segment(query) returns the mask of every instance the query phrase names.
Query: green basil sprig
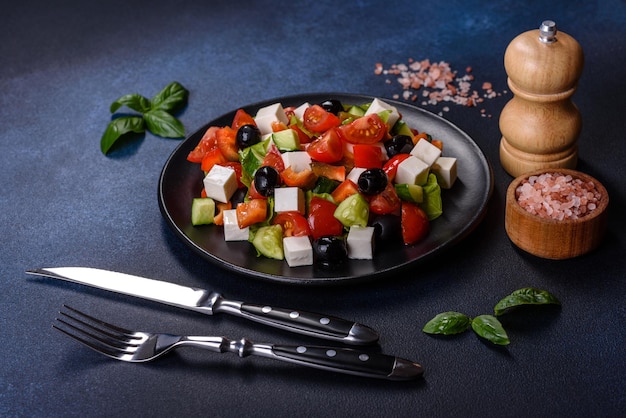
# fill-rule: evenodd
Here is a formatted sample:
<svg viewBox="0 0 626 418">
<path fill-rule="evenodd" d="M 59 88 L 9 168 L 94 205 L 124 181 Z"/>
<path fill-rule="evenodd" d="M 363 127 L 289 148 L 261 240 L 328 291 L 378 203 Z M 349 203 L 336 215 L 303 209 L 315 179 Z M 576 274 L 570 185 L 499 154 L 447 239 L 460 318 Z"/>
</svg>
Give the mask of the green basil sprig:
<svg viewBox="0 0 626 418">
<path fill-rule="evenodd" d="M 462 333 L 471 327 L 474 332 L 479 336 L 497 345 L 508 345 L 510 341 L 505 329 L 496 317 L 507 313 L 514 309 L 524 305 L 532 305 L 553 304 L 560 305 L 560 301 L 548 291 L 528 287 L 526 288 L 518 289 L 499 301 L 494 308 L 495 316 L 491 315 L 480 315 L 472 319 L 468 316 L 462 313 L 452 311 L 440 313 L 426 323 L 422 331 L 429 334 L 450 335 Z"/>
<path fill-rule="evenodd" d="M 141 114 L 139 115 L 122 116 L 115 118 L 110 122 L 101 139 L 100 146 L 103 154 L 107 154 L 115 143 L 124 135 L 128 133 L 143 133 L 147 129 L 155 135 L 167 138 L 183 138 L 185 134 L 184 125 L 171 113 L 180 109 L 187 103 L 189 92 L 179 82 L 172 82 L 150 100 L 136 93 L 129 94 L 122 96 L 111 104 L 110 111 L 114 113 L 124 106 Z"/>
</svg>

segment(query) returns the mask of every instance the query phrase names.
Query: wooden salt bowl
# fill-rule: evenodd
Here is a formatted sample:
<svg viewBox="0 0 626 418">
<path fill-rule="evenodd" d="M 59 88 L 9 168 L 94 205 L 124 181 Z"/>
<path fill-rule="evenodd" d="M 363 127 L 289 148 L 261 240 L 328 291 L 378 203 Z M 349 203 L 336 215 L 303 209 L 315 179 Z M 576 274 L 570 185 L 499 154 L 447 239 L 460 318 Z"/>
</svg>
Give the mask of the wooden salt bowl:
<svg viewBox="0 0 626 418">
<path fill-rule="evenodd" d="M 513 180 L 509 186 L 506 194 L 505 229 L 512 242 L 521 249 L 538 257 L 555 260 L 573 258 L 589 252 L 596 248 L 604 237 L 607 228 L 608 216 L 607 210 L 609 199 L 608 193 L 603 185 L 591 176 L 575 170 L 560 168 L 544 168 L 521 175 Z M 592 181 L 601 196 L 596 208 L 584 216 L 577 219 L 561 220 L 546 218 L 530 213 L 519 204 L 516 195 L 516 190 L 523 180 L 535 175 L 557 172 L 587 181 Z"/>
</svg>

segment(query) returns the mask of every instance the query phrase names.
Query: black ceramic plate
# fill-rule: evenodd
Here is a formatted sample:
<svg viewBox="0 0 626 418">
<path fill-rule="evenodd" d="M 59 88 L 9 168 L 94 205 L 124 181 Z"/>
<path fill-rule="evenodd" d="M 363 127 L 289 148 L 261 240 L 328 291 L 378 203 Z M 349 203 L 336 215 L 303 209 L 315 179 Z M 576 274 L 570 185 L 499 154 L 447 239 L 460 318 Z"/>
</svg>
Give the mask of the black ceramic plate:
<svg viewBox="0 0 626 418">
<path fill-rule="evenodd" d="M 179 238 L 207 260 L 223 268 L 254 278 L 283 283 L 301 285 L 324 285 L 355 282 L 377 279 L 426 260 L 448 248 L 468 235 L 482 221 L 493 186 L 493 178 L 490 166 L 483 153 L 470 137 L 448 121 L 422 109 L 392 100 L 382 99 L 386 102 L 395 106 L 409 125 L 421 131 L 425 131 L 444 142 L 444 155 L 458 158 L 458 178 L 452 189 L 442 191 L 444 215 L 432 222 L 430 234 L 420 243 L 407 247 L 399 243 L 394 247 L 377 249 L 373 260 L 349 260 L 342 268 L 326 269 L 315 266 L 289 267 L 286 262 L 257 256 L 254 247 L 248 242 L 224 242 L 222 228 L 214 225 L 195 227 L 191 225 L 190 214 L 191 202 L 201 191 L 203 174 L 197 164 L 188 163 L 186 156 L 197 144 L 208 127 L 231 125 L 236 109 L 210 122 L 180 144 L 166 162 L 161 174 L 158 187 L 158 198 L 161 211 L 166 221 Z M 278 102 L 285 106 L 298 106 L 304 102 L 317 103 L 333 97 L 345 104 L 362 104 L 370 102 L 374 97 L 345 94 L 320 94 L 316 93 L 278 98 L 242 107 L 253 116 L 259 108 Z"/>
</svg>

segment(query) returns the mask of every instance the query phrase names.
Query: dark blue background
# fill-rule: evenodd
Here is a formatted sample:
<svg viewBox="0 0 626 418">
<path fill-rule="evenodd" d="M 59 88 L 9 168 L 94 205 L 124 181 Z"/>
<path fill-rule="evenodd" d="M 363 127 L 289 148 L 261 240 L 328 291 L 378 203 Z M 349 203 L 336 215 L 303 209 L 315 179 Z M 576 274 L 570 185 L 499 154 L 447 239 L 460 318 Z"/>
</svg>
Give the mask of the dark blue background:
<svg viewBox="0 0 626 418">
<path fill-rule="evenodd" d="M 1 311 L 0 416 L 268 416 L 615 416 L 626 408 L 624 334 L 626 285 L 624 208 L 626 76 L 626 3 L 622 1 L 508 1 L 386 2 L 118 1 L 96 2 L 23 0 L 4 6 L 0 18 L 0 161 Z M 585 68 L 574 100 L 583 115 L 578 168 L 601 180 L 610 193 L 609 232 L 598 251 L 566 262 L 542 260 L 518 251 L 504 232 L 504 195 L 511 178 L 500 166 L 498 116 L 510 93 L 471 109 L 453 105 L 442 115 L 472 136 L 493 165 L 495 187 L 485 222 L 464 242 L 401 278 L 357 286 L 318 288 L 284 286 L 235 276 L 200 259 L 175 237 L 160 215 L 155 192 L 161 168 L 179 141 L 146 134 L 105 157 L 100 153 L 99 140 L 110 118 L 109 103 L 132 91 L 150 97 L 174 79 L 190 90 L 189 105 L 179 116 L 190 134 L 210 120 L 243 105 L 282 96 L 311 92 L 349 92 L 390 98 L 402 90 L 392 77 L 374 75 L 375 62 L 388 66 L 412 58 L 448 61 L 459 73 L 472 66 L 476 90 L 487 80 L 500 92 L 507 90 L 503 59 L 505 47 L 518 33 L 537 28 L 543 19 L 551 19 L 579 41 L 585 53 Z M 317 342 L 224 316 L 209 317 L 88 288 L 26 276 L 26 268 L 66 265 L 99 267 L 217 290 L 233 298 L 320 311 L 358 320 L 382 331 L 381 350 L 421 362 L 427 370 L 423 380 L 407 383 L 375 381 L 299 368 L 266 360 L 185 350 L 153 364 L 134 365 L 108 360 L 54 332 L 50 324 L 64 302 L 126 326 L 180 333 L 243 336 L 259 342 Z M 497 349 L 469 333 L 448 339 L 431 338 L 420 331 L 424 323 L 440 311 L 457 310 L 472 316 L 490 312 L 499 298 L 525 285 L 547 289 L 562 299 L 562 310 L 530 311 L 506 323 L 512 342 L 506 349 Z M 439 113 L 443 106 L 424 106 Z M 481 107 L 492 117 L 481 117 Z"/>
</svg>

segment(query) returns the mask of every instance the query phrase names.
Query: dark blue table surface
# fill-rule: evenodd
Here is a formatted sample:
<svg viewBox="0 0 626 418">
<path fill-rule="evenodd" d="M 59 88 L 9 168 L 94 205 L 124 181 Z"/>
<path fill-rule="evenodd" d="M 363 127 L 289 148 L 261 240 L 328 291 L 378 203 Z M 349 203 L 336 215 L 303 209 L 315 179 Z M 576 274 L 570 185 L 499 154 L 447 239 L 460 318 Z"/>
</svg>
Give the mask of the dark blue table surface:
<svg viewBox="0 0 626 418">
<path fill-rule="evenodd" d="M 0 161 L 1 311 L 0 416 L 418 416 L 617 416 L 626 409 L 624 336 L 626 285 L 625 203 L 626 7 L 625 1 L 570 1 L 332 2 L 172 1 L 44 2 L 24 0 L 4 6 L 0 18 Z M 109 103 L 132 91 L 149 97 L 175 79 L 190 90 L 189 105 L 179 116 L 190 134 L 210 120 L 243 105 L 282 96 L 312 92 L 358 93 L 390 99 L 403 91 L 393 76 L 374 75 L 376 62 L 388 66 L 410 59 L 447 62 L 461 74 L 472 66 L 474 90 L 489 81 L 501 95 L 473 107 L 416 104 L 451 121 L 474 138 L 492 165 L 495 187 L 484 222 L 461 243 L 401 277 L 351 286 L 306 288 L 265 282 L 235 275 L 198 257 L 174 235 L 159 213 L 156 189 L 161 168 L 180 141 L 147 134 L 103 157 L 98 143 L 110 118 Z M 561 262 L 539 259 L 514 248 L 504 231 L 504 196 L 511 177 L 501 167 L 498 156 L 500 111 L 510 98 L 503 63 L 504 49 L 517 34 L 537 27 L 546 18 L 577 39 L 585 52 L 585 68 L 574 100 L 583 115 L 578 168 L 598 178 L 609 190 L 610 210 L 608 234 L 596 252 Z M 380 350 L 421 362 L 427 371 L 421 381 L 398 383 L 333 374 L 257 358 L 241 358 L 188 349 L 151 364 L 135 365 L 109 360 L 55 332 L 50 325 L 64 302 L 126 326 L 179 333 L 224 335 L 277 343 L 316 342 L 226 316 L 210 317 L 81 286 L 26 276 L 28 268 L 67 265 L 100 267 L 216 290 L 239 299 L 325 312 L 363 322 L 381 331 Z M 433 338 L 420 331 L 426 321 L 441 311 L 456 310 L 472 315 L 488 313 L 502 296 L 527 285 L 549 290 L 563 302 L 561 310 L 532 311 L 508 323 L 511 345 L 499 350 L 468 333 L 449 339 Z"/>
</svg>

